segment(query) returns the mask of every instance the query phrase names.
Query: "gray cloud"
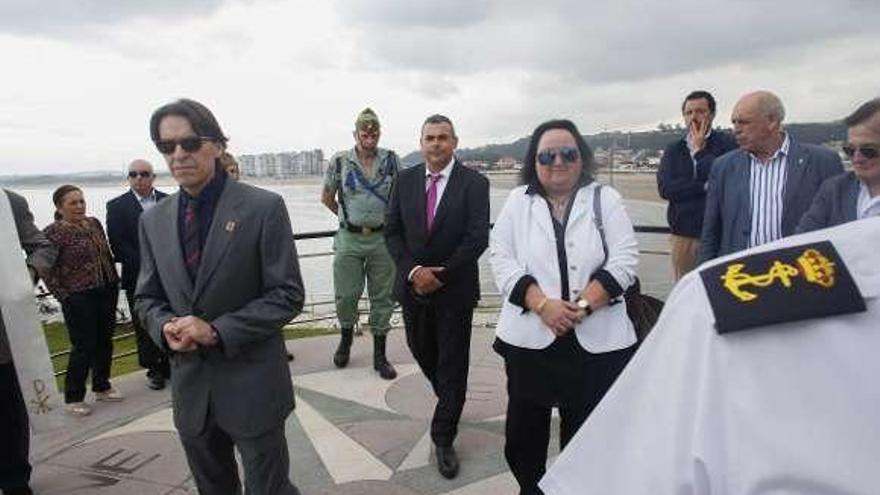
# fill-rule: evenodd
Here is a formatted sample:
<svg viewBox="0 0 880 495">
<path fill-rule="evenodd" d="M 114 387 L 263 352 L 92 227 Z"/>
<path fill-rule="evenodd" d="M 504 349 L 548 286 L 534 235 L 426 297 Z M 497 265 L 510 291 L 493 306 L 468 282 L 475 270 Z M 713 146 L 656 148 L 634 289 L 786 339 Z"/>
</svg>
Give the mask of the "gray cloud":
<svg viewBox="0 0 880 495">
<path fill-rule="evenodd" d="M 3 0 L 0 4 L 0 32 L 22 35 L 66 35 L 79 33 L 91 27 L 111 24 L 139 18 L 182 18 L 211 13 L 221 6 L 226 0 L 39 0 Z"/>
<path fill-rule="evenodd" d="M 379 69 L 400 68 L 445 74 L 449 76 L 473 74 L 488 69 L 519 69 L 554 73 L 558 78 L 595 83 L 641 80 L 765 58 L 774 51 L 875 31 L 872 23 L 852 23 L 852 17 L 873 18 L 880 14 L 880 2 L 820 0 L 807 4 L 798 0 L 720 2 L 703 0 L 682 0 L 667 2 L 628 0 L 601 3 L 566 0 L 546 0 L 540 4 L 530 0 L 485 0 L 477 2 L 441 0 L 380 0 L 355 0 L 338 4 L 341 14 L 360 31 L 358 47 L 367 54 L 361 58 Z"/>
<path fill-rule="evenodd" d="M 341 1 L 338 5 L 341 16 L 348 23 L 385 27 L 390 29 L 435 27 L 444 28 L 457 28 L 481 23 L 488 19 L 494 5 L 492 0 L 416 0 L 350 0 Z M 386 36 L 388 32 L 379 31 L 372 33 L 378 36 Z"/>
</svg>

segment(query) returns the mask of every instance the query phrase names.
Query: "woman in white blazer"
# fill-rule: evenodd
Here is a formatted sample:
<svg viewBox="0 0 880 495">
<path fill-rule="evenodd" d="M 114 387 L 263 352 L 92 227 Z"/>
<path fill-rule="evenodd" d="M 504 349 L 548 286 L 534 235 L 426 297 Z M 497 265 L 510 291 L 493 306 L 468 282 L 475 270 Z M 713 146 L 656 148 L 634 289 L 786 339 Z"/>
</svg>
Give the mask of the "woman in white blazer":
<svg viewBox="0 0 880 495">
<path fill-rule="evenodd" d="M 537 484 L 545 470 L 550 434 L 551 409 L 558 406 L 560 417 L 560 449 L 565 446 L 629 360 L 635 348 L 636 337 L 621 295 L 634 282 L 638 256 L 634 231 L 618 192 L 609 187 L 602 187 L 600 195 L 608 254 L 606 259 L 593 212 L 593 198 L 598 188 L 591 175 L 595 167 L 592 152 L 573 123 L 565 119 L 542 123 L 533 132 L 525 158 L 520 186 L 512 190 L 492 230 L 490 247 L 492 269 L 503 299 L 494 348 L 505 360 L 508 384 L 505 457 L 524 494 L 540 494 Z"/>
</svg>

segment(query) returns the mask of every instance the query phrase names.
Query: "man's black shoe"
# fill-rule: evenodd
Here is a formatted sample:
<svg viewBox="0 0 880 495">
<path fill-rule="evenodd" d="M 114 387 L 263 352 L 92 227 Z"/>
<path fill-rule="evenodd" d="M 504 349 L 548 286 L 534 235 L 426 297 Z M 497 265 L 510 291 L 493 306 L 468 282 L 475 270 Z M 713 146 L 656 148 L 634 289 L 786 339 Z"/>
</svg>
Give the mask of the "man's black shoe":
<svg viewBox="0 0 880 495">
<path fill-rule="evenodd" d="M 17 487 L 11 488 L 6 488 L 2 490 L 3 495 L 33 495 L 32 491 L 28 485 L 25 485 Z"/>
<path fill-rule="evenodd" d="M 165 377 L 158 373 L 152 374 L 147 374 L 147 385 L 149 389 L 156 390 L 160 390 L 164 389 L 166 385 Z"/>
<path fill-rule="evenodd" d="M 454 447 L 450 445 L 446 447 L 436 446 L 436 454 L 438 470 L 442 476 L 448 479 L 456 478 L 459 470 L 459 461 L 456 453 Z"/>
</svg>

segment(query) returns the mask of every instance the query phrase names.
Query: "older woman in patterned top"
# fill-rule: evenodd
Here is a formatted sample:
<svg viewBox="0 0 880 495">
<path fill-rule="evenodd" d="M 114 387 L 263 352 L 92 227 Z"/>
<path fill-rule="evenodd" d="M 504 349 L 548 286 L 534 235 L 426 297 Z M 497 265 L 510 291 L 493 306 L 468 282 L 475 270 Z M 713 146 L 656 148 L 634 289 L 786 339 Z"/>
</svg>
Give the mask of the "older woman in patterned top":
<svg viewBox="0 0 880 495">
<path fill-rule="evenodd" d="M 52 294 L 60 301 L 71 344 L 71 348 L 65 384 L 65 400 L 68 412 L 76 417 L 91 414 L 91 408 L 85 402 L 87 376 L 91 370 L 92 388 L 97 401 L 120 401 L 122 397 L 109 382 L 112 353 L 112 337 L 118 293 L 118 278 L 102 225 L 96 218 L 86 216 L 86 206 L 82 191 L 74 185 L 63 185 L 54 192 L 53 201 L 56 207 L 55 222 L 43 229 L 46 237 L 58 247 L 58 257 L 45 281 Z"/>
</svg>

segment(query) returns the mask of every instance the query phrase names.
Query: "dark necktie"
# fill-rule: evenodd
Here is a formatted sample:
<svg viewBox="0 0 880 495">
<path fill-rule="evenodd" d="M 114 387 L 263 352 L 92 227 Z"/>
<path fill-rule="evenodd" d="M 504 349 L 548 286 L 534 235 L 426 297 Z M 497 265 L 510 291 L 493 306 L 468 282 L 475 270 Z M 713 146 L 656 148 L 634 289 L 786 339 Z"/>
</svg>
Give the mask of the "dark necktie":
<svg viewBox="0 0 880 495">
<path fill-rule="evenodd" d="M 437 183 L 442 178 L 442 174 L 430 174 L 429 178 L 430 182 L 426 194 L 426 211 L 427 231 L 431 232 L 433 225 L 436 209 L 438 188 Z"/>
<path fill-rule="evenodd" d="M 190 277 L 194 282 L 200 262 L 201 252 L 199 230 L 198 213 L 197 206 L 199 201 L 195 198 L 189 198 L 187 202 L 184 217 L 184 240 L 183 238 L 185 264 Z"/>
</svg>

